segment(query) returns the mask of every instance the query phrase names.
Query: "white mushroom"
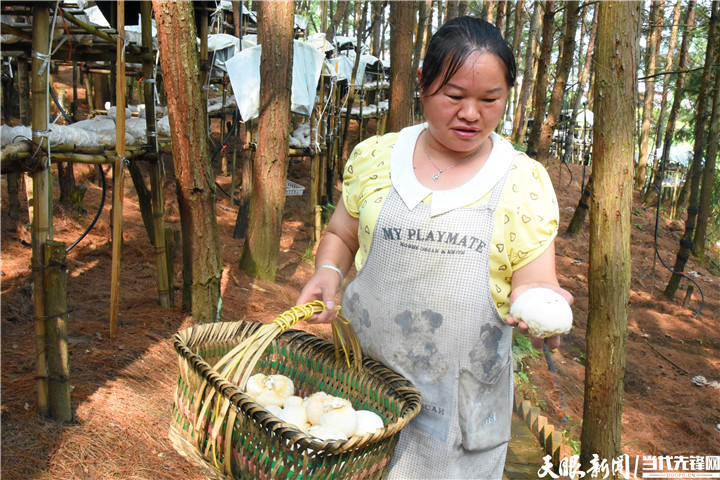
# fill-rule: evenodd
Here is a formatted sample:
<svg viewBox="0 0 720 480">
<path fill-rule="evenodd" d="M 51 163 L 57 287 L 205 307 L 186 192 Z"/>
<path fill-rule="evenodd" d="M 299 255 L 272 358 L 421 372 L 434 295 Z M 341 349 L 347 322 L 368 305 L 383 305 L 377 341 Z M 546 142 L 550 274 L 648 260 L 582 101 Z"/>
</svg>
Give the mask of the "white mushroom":
<svg viewBox="0 0 720 480">
<path fill-rule="evenodd" d="M 310 427 L 310 423 L 308 422 L 305 408 L 301 405 L 297 406 L 286 406 L 281 411 L 279 415 L 278 415 L 280 419 L 295 426 L 301 430 L 306 431 Z"/>
<path fill-rule="evenodd" d="M 569 332 L 572 326 L 573 315 L 569 304 L 560 294 L 548 288 L 536 287 L 525 291 L 511 304 L 510 314 L 515 320 L 524 322 L 528 325 L 530 334 L 546 337 L 563 334 Z"/>
<path fill-rule="evenodd" d="M 294 395 L 289 396 L 285 400 L 284 408 L 285 408 L 293 406 L 303 406 L 303 401 L 304 401 L 302 397 Z"/>
<path fill-rule="evenodd" d="M 304 404 L 309 422 L 314 425 L 319 425 L 320 421 L 320 418 L 324 412 L 323 406 L 325 402 L 333 398 L 333 397 L 322 391 L 320 391 L 311 395 L 304 400 Z"/>
<path fill-rule="evenodd" d="M 276 405 L 269 405 L 265 407 L 263 407 L 267 410 L 272 414 L 279 418 L 280 418 L 282 410 L 284 410 L 282 408 Z"/>
<path fill-rule="evenodd" d="M 249 396 L 255 400 L 261 406 L 266 407 L 270 405 L 283 406 L 286 398 L 293 395 L 294 391 L 294 385 L 291 379 L 282 375 L 274 375 L 266 376 L 262 374 L 256 374 L 249 378 L 246 390 Z"/>
<path fill-rule="evenodd" d="M 317 425 L 313 425 L 308 429 L 306 433 L 322 440 L 347 440 L 347 437 L 343 433 L 332 427 L 328 426 Z"/>
<path fill-rule="evenodd" d="M 334 428 L 341 432 L 347 436 L 351 436 L 356 432 L 358 423 L 358 418 L 355 411 L 350 402 L 344 399 L 337 398 L 324 403 L 323 407 L 326 411 L 320 418 L 320 425 Z"/>
<path fill-rule="evenodd" d="M 249 378 L 246 387 L 246 392 L 253 400 L 266 389 L 264 382 L 267 377 L 263 373 L 259 373 L 254 375 Z"/>
<path fill-rule="evenodd" d="M 364 435 L 367 433 L 373 433 L 380 429 L 384 428 L 384 423 L 381 417 L 374 412 L 367 410 L 356 410 L 357 423 L 357 427 L 353 435 Z"/>
</svg>

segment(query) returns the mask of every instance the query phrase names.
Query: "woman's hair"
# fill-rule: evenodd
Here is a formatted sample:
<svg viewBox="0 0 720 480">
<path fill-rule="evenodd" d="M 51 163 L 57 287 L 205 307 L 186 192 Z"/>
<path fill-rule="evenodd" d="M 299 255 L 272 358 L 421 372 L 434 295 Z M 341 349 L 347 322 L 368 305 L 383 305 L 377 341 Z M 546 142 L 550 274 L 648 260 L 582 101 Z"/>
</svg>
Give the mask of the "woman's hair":
<svg viewBox="0 0 720 480">
<path fill-rule="evenodd" d="M 453 77 L 468 58 L 473 52 L 492 53 L 501 59 L 506 68 L 506 80 L 509 88 L 515 85 L 516 71 L 516 62 L 512 50 L 495 26 L 484 20 L 468 16 L 462 16 L 453 19 L 443 24 L 430 40 L 422 66 L 422 73 L 419 86 L 421 92 L 432 95 L 438 91 Z M 437 90 L 429 92 L 430 86 L 441 76 L 441 80 Z"/>
</svg>

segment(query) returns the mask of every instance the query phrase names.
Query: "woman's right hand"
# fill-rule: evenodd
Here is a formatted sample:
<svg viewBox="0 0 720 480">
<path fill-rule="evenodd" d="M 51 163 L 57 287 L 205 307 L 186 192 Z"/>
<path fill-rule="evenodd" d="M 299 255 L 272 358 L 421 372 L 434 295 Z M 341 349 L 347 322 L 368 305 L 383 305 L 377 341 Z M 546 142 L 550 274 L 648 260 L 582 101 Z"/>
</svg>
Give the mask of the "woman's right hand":
<svg viewBox="0 0 720 480">
<path fill-rule="evenodd" d="M 339 274 L 330 268 L 319 268 L 304 287 L 299 296 L 297 302 L 298 306 L 316 300 L 322 300 L 326 307 L 324 311 L 319 314 L 313 315 L 308 321 L 316 323 L 330 323 L 335 319 L 337 312 L 335 300 L 340 289 L 340 281 Z"/>
<path fill-rule="evenodd" d="M 317 315 L 311 317 L 310 321 L 321 323 L 329 323 L 336 317 L 337 311 L 335 302 L 339 292 L 342 288 L 343 276 L 340 272 L 348 272 L 351 268 L 353 259 L 358 249 L 358 239 L 357 234 L 359 226 L 358 219 L 350 215 L 346 209 L 341 198 L 331 218 L 316 252 L 316 271 L 302 290 L 297 303 L 302 304 L 315 300 L 322 300 L 325 304 L 326 310 Z"/>
</svg>

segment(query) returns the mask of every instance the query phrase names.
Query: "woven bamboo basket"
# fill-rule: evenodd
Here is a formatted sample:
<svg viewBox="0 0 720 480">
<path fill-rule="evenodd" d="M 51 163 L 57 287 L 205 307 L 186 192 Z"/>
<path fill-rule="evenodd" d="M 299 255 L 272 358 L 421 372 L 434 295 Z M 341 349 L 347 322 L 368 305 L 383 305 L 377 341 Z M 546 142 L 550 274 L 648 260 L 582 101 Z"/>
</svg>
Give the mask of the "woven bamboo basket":
<svg viewBox="0 0 720 480">
<path fill-rule="evenodd" d="M 170 437 L 178 451 L 206 469 L 213 478 L 248 479 L 385 479 L 400 431 L 420 412 L 421 394 L 408 380 L 354 349 L 344 354 L 338 353 L 337 344 L 355 343 L 344 329 L 339 342 L 333 343 L 304 332 L 287 328 L 297 321 L 306 319 L 325 308 L 321 302 L 312 302 L 302 315 L 293 314 L 293 322 L 279 322 L 283 326 L 270 333 L 260 349 L 258 339 L 271 325 L 241 321 L 198 325 L 178 332 L 173 339 L 179 362 L 179 375 L 172 413 Z M 347 440 L 322 440 L 307 434 L 274 416 L 243 392 L 249 373 L 282 374 L 293 380 L 296 395 L 305 397 L 319 391 L 350 400 L 355 409 L 372 410 L 383 418 L 385 427 L 365 436 L 352 436 Z M 227 366 L 242 361 L 248 365 L 241 378 L 231 378 Z M 275 319 L 287 318 L 290 310 Z"/>
</svg>

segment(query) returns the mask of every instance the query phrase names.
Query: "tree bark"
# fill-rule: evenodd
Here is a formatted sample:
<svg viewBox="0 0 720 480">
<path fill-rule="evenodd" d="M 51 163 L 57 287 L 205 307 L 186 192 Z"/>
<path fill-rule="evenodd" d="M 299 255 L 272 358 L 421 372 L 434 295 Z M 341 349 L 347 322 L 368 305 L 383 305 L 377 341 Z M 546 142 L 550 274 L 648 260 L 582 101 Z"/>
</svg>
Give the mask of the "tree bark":
<svg viewBox="0 0 720 480">
<path fill-rule="evenodd" d="M 687 29 L 683 36 L 678 63 L 678 69 L 681 71 L 678 74 L 673 95 L 673 103 L 669 113 L 663 141 L 662 155 L 657 164 L 657 168 L 654 173 L 653 179 L 653 183 L 646 193 L 644 201 L 646 205 L 653 203 L 656 198 L 661 198 L 662 184 L 662 179 L 669 157 L 670 148 L 672 144 L 673 136 L 681 102 L 684 96 L 684 89 L 686 74 L 684 71 L 687 65 L 688 53 L 689 45 L 692 34 L 692 28 L 694 23 L 696 0 L 690 0 L 686 8 L 686 17 L 684 23 Z"/>
<path fill-rule="evenodd" d="M 542 125 L 545 119 L 547 90 L 548 84 L 548 67 L 551 62 L 547 61 L 551 56 L 553 42 L 553 38 L 555 7 L 555 0 L 550 0 L 543 4 L 545 10 L 542 22 L 542 40 L 537 73 L 535 79 L 535 92 L 533 104 L 533 121 L 532 126 L 528 140 L 527 149 L 528 155 L 534 158 L 538 153 L 539 143 Z"/>
<path fill-rule="evenodd" d="M 413 48 L 412 44 L 415 21 L 415 10 L 413 2 L 396 1 L 390 3 L 390 52 L 392 68 L 388 132 L 396 132 L 411 124 L 413 94 L 415 85 L 416 73 L 412 71 L 412 54 Z"/>
<path fill-rule="evenodd" d="M 263 46 L 260 67 L 260 116 L 258 120 L 258 144 L 253 167 L 253 191 L 249 206 L 248 230 L 240 261 L 240 268 L 259 279 L 272 281 L 276 278 L 283 211 L 284 211 L 289 137 L 290 133 L 290 96 L 292 79 L 294 2 L 285 1 L 260 2 L 258 12 L 258 41 Z"/>
<path fill-rule="evenodd" d="M 654 104 L 655 84 L 654 78 L 661 39 L 662 28 L 664 16 L 664 0 L 652 2 L 649 20 L 649 27 L 648 42 L 646 50 L 645 76 L 650 77 L 645 80 L 645 89 L 643 103 L 643 110 L 642 121 L 639 144 L 639 152 L 638 161 L 635 172 L 635 182 L 634 189 L 641 190 L 645 187 L 647 164 L 650 126 Z"/>
<path fill-rule="evenodd" d="M 587 358 L 580 458 L 582 465 L 589 467 L 593 454 L 606 459 L 615 459 L 621 452 L 622 411 L 626 357 L 627 328 L 631 272 L 630 242 L 634 137 L 634 117 L 632 108 L 617 108 L 634 100 L 639 58 L 638 42 L 641 19 L 641 2 L 600 2 L 596 60 L 597 64 L 596 100 L 593 153 L 593 168 L 594 194 L 591 199 L 590 220 L 589 301 L 587 328 Z M 611 472 L 611 478 L 618 478 L 617 472 Z"/>
<path fill-rule="evenodd" d="M 578 90 L 573 102 L 571 121 L 571 129 L 572 135 L 569 134 L 566 145 L 566 153 L 565 164 L 570 162 L 569 158 L 572 154 L 572 144 L 574 140 L 575 119 L 578 114 L 585 92 L 589 91 L 589 88 L 586 88 L 587 81 L 590 74 L 590 70 L 594 53 L 594 49 L 597 33 L 597 23 L 599 10 L 596 5 L 594 9 L 593 17 L 583 69 L 579 77 L 578 84 Z M 586 141 L 583 137 L 583 143 Z M 584 133 L 585 127 L 582 128 Z"/>
<path fill-rule="evenodd" d="M 338 178 L 342 178 L 345 166 L 349 144 L 349 135 L 348 135 L 352 109 L 355 101 L 356 93 L 356 86 L 353 80 L 350 84 L 347 106 L 345 108 L 345 116 L 341 139 L 342 137 L 341 157 L 336 166 L 337 170 L 336 174 Z M 367 13 L 368 2 L 364 2 L 360 25 L 357 31 L 355 51 L 355 59 L 351 75 L 352 80 L 356 78 L 361 56 L 361 47 L 364 42 L 365 20 Z M 358 127 L 362 132 L 362 118 L 360 118 Z M 362 115 L 362 102 L 359 109 Z M 331 178 L 329 185 L 333 183 Z M 335 174 L 330 174 L 334 177 Z"/>
<path fill-rule="evenodd" d="M 716 1 L 712 7 L 711 17 L 709 22 L 705 61 L 702 77 L 697 100 L 697 116 L 695 124 L 695 139 L 693 157 L 690 169 L 686 177 L 686 183 L 689 183 L 687 217 L 685 223 L 685 229 L 676 258 L 672 274 L 664 293 L 669 300 L 673 299 L 679 285 L 686 264 L 692 251 L 694 234 L 698 215 L 700 182 L 702 171 L 702 159 L 706 144 L 706 131 L 707 121 L 706 116 L 707 94 L 710 83 L 717 45 L 716 31 L 718 23 L 718 4 Z M 677 204 L 682 205 L 681 200 Z"/>
<path fill-rule="evenodd" d="M 556 124 L 561 115 L 565 93 L 565 89 L 574 54 L 575 39 L 579 17 L 579 2 L 571 1 L 565 4 L 564 26 L 561 53 L 546 119 L 542 124 L 536 159 L 545 165 L 548 161 L 550 148 Z"/>
<path fill-rule="evenodd" d="M 460 0 L 446 0 L 445 17 L 445 22 L 446 22 L 454 18 L 458 17 L 459 13 L 459 6 Z"/>
<path fill-rule="evenodd" d="M 591 183 L 592 185 L 592 178 L 591 176 L 583 189 L 582 194 L 574 213 L 563 236 L 567 238 L 575 238 L 579 235 L 583 228 L 589 207 L 589 203 L 592 192 Z"/>
<path fill-rule="evenodd" d="M 337 32 L 341 22 L 345 16 L 348 6 L 350 0 L 339 0 L 337 4 L 337 8 L 335 12 L 330 21 L 326 34 L 326 40 L 331 43 L 332 43 Z M 258 29 L 262 28 L 258 22 Z"/>
<path fill-rule="evenodd" d="M 385 2 L 375 1 L 371 1 L 371 11 L 372 31 L 370 35 L 371 39 L 371 43 L 370 54 L 380 59 L 382 49 L 381 36 L 382 30 L 381 26 L 384 22 L 382 20 L 384 13 Z"/>
<path fill-rule="evenodd" d="M 525 137 L 527 129 L 527 118 L 528 102 L 530 98 L 532 87 L 532 82 L 535 77 L 534 73 L 537 63 L 537 61 L 533 54 L 535 47 L 535 39 L 539 23 L 540 2 L 535 2 L 533 13 L 531 18 L 524 60 L 524 66 L 523 78 L 516 110 L 514 114 L 512 142 L 516 144 L 523 144 L 525 141 Z"/>
<path fill-rule="evenodd" d="M 504 28 L 506 16 L 506 10 L 509 2 L 502 1 L 498 3 L 497 14 L 494 22 L 499 31 L 502 32 Z"/>
<path fill-rule="evenodd" d="M 653 177 L 645 192 L 644 201 L 646 205 L 652 203 L 655 193 L 656 176 L 659 172 L 659 162 L 654 153 L 663 142 L 663 134 L 665 114 L 667 103 L 667 99 L 670 88 L 671 75 L 665 75 L 663 82 L 663 89 L 660 106 L 655 138 L 653 156 L 654 160 L 653 169 Z M 674 8 L 673 19 L 665 64 L 666 71 L 673 71 L 677 69 L 674 61 L 675 57 L 675 46 L 676 48 L 682 5 L 681 0 L 678 0 Z"/>
<path fill-rule="evenodd" d="M 429 16 L 431 12 L 428 0 L 417 0 L 418 19 L 413 52 L 413 58 L 411 71 L 416 72 L 419 66 L 419 65 L 425 45 L 425 35 L 427 24 L 430 20 Z"/>
<path fill-rule="evenodd" d="M 201 82 L 202 77 L 197 49 L 193 2 L 187 1 L 167 2 L 159 0 L 153 0 L 153 7 L 156 19 L 163 81 L 166 90 L 178 199 L 181 211 L 184 258 L 191 261 L 191 265 L 185 265 L 192 278 L 190 299 L 192 316 L 195 322 L 204 323 L 219 320 L 221 303 L 220 284 L 222 265 L 219 250 L 219 240 L 215 202 L 216 190 L 206 127 L 206 104 Z"/>
<path fill-rule="evenodd" d="M 718 149 L 720 142 L 720 67 L 716 66 L 712 112 L 710 118 L 710 131 L 708 135 L 708 146 L 703 170 L 699 206 L 697 227 L 693 241 L 693 254 L 701 258 L 705 258 L 705 245 L 707 234 L 708 224 L 712 209 L 712 203 L 713 186 L 715 181 L 715 177 Z"/>
</svg>

